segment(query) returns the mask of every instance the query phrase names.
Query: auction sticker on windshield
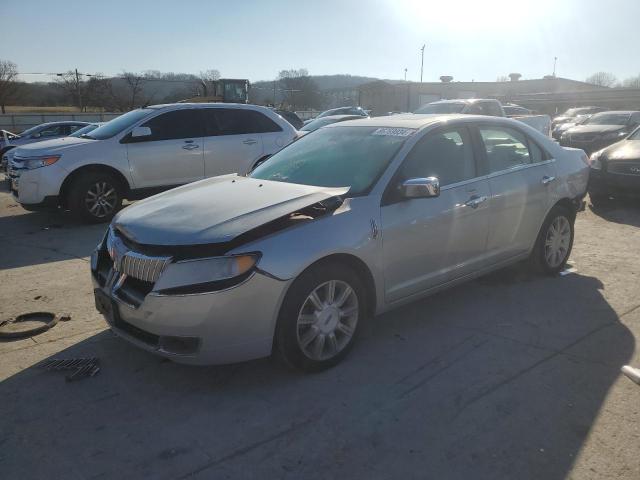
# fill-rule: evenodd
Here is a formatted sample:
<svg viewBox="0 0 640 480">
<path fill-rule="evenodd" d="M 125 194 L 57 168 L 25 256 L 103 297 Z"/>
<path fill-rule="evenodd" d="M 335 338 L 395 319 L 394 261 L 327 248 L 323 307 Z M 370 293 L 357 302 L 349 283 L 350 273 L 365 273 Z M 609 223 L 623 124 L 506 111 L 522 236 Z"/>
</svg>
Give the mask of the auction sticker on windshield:
<svg viewBox="0 0 640 480">
<path fill-rule="evenodd" d="M 407 137 L 414 133 L 416 129 L 404 128 L 397 128 L 383 127 L 379 128 L 372 132 L 372 135 L 384 136 L 388 136 Z"/>
</svg>

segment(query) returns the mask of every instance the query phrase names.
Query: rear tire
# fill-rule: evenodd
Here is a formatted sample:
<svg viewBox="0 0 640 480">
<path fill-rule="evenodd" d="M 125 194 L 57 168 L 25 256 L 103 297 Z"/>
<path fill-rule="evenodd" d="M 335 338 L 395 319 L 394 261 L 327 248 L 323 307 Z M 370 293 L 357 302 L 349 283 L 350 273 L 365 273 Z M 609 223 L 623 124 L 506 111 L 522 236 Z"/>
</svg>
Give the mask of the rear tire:
<svg viewBox="0 0 640 480">
<path fill-rule="evenodd" d="M 68 206 L 74 215 L 81 221 L 87 223 L 101 223 L 110 221 L 121 207 L 123 198 L 123 191 L 119 179 L 110 173 L 96 172 L 89 172 L 81 174 L 70 186 L 68 197 Z"/>
<path fill-rule="evenodd" d="M 564 269 L 569 258 L 572 249 L 574 237 L 574 228 L 575 216 L 569 208 L 563 206 L 557 205 L 548 214 L 541 228 L 535 245 L 531 255 L 531 261 L 535 268 L 543 273 L 550 275 L 555 275 Z"/>
<path fill-rule="evenodd" d="M 366 315 L 366 291 L 360 278 L 352 269 L 337 263 L 325 263 L 311 268 L 300 275 L 291 286 L 281 307 L 275 335 L 277 351 L 280 357 L 289 365 L 307 372 L 318 372 L 334 366 L 344 358 L 352 347 L 358 331 Z"/>
</svg>

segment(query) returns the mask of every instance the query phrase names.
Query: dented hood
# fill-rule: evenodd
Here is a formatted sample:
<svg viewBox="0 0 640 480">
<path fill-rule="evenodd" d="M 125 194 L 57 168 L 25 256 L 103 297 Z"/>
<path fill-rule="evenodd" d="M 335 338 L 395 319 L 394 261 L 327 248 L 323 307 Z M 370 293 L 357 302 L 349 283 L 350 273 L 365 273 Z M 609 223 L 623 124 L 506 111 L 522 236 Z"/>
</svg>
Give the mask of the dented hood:
<svg viewBox="0 0 640 480">
<path fill-rule="evenodd" d="M 224 243 L 265 224 L 314 204 L 346 193 L 349 188 L 328 188 L 262 180 L 233 175 L 227 175 L 200 181 L 177 188 L 136 203 L 121 211 L 113 221 L 113 226 L 131 240 L 143 245 L 174 246 L 195 245 Z"/>
</svg>

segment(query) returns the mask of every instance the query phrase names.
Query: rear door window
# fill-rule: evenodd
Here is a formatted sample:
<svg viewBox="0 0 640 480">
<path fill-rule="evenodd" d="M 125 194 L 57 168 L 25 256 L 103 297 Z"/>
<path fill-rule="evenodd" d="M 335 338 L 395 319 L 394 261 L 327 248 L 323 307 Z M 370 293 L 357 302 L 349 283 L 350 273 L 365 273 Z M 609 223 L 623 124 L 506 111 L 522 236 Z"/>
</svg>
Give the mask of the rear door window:
<svg viewBox="0 0 640 480">
<path fill-rule="evenodd" d="M 61 125 L 57 125 L 59 126 L 54 126 L 48 127 L 43 130 L 39 132 L 41 138 L 60 136 L 66 135 L 65 134 L 65 126 Z"/>
<path fill-rule="evenodd" d="M 205 129 L 205 136 L 235 135 L 278 132 L 282 131 L 282 128 L 276 123 L 261 113 L 253 110 L 242 109 L 208 108 L 203 110 Z"/>
<path fill-rule="evenodd" d="M 151 129 L 151 136 L 131 138 L 131 141 L 156 141 L 191 138 L 197 138 L 203 136 L 202 122 L 199 110 L 195 109 L 180 109 L 159 115 L 140 125 Z"/>
</svg>

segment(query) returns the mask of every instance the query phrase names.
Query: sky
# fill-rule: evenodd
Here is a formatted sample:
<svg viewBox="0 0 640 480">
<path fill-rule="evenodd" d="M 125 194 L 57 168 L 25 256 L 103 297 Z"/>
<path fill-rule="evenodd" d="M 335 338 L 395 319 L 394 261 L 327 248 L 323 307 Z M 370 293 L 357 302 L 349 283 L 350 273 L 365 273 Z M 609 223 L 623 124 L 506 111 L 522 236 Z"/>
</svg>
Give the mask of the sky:
<svg viewBox="0 0 640 480">
<path fill-rule="evenodd" d="M 247 78 L 252 81 L 274 79 L 281 69 L 306 68 L 311 75 L 348 74 L 402 80 L 406 67 L 408 80 L 420 81 L 420 48 L 424 43 L 424 81 L 437 81 L 441 75 L 451 75 L 458 81 L 491 81 L 515 71 L 527 78 L 539 78 L 553 72 L 554 60 L 557 56 L 557 76 L 580 80 L 597 71 L 611 72 L 621 80 L 640 74 L 639 0 L 328 0 L 316 1 L 262 0 L 210 1 L 188 0 L 140 0 L 78 1 L 0 0 L 3 21 L 0 30 L 0 58 L 15 61 L 20 72 L 62 72 L 76 68 L 83 73 L 113 75 L 128 71 L 156 70 L 196 74 L 207 69 L 218 69 L 225 78 Z M 44 75 L 23 75 L 23 81 L 48 80 Z"/>
</svg>

